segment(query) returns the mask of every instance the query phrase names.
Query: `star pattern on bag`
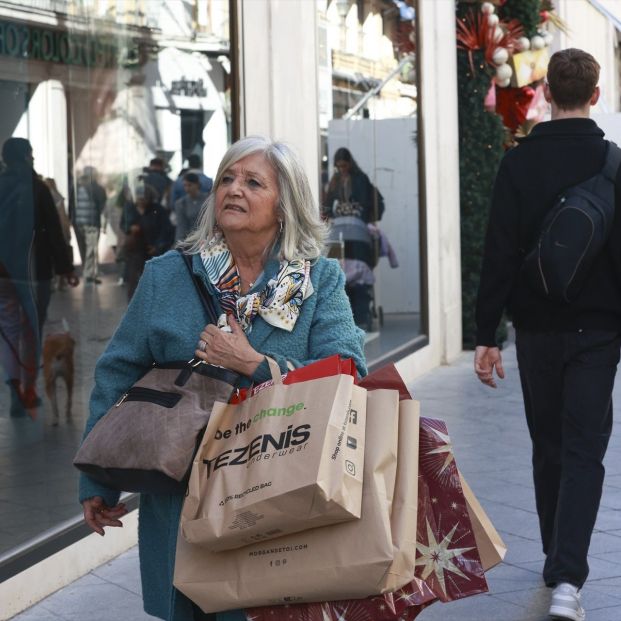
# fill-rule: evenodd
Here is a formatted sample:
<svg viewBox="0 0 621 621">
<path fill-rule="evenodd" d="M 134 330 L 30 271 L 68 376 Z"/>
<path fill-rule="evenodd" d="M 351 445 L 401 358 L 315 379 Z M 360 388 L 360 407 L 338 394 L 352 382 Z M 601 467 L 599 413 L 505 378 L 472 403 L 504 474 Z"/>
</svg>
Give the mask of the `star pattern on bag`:
<svg viewBox="0 0 621 621">
<path fill-rule="evenodd" d="M 452 441 L 448 435 L 430 426 L 429 429 L 443 444 L 434 449 L 428 451 L 425 455 L 446 455 L 443 463 L 437 473 L 440 477 L 443 473 L 454 460 Z"/>
<path fill-rule="evenodd" d="M 424 581 L 433 573 L 444 594 L 446 595 L 445 570 L 454 573 L 467 580 L 468 576 L 463 573 L 451 560 L 461 556 L 465 553 L 474 549 L 473 547 L 457 548 L 449 548 L 458 525 L 456 523 L 449 532 L 439 543 L 428 521 L 427 524 L 427 546 L 421 543 L 417 543 L 417 550 L 422 556 L 416 560 L 415 565 L 424 567 L 421 576 Z"/>
</svg>

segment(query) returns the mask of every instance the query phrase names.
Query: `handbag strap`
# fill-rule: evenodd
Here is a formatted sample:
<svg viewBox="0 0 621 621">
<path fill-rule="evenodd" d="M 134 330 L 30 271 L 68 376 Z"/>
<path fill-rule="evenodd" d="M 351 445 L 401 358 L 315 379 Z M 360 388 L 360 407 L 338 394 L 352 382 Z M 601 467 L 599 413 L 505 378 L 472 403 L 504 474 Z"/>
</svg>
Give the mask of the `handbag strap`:
<svg viewBox="0 0 621 621">
<path fill-rule="evenodd" d="M 210 323 L 217 325 L 218 318 L 211 295 L 208 292 L 203 281 L 199 275 L 194 273 L 192 266 L 192 255 L 185 254 L 182 249 L 177 249 L 179 253 L 182 257 L 189 273 L 198 295 L 205 310 Z"/>
</svg>

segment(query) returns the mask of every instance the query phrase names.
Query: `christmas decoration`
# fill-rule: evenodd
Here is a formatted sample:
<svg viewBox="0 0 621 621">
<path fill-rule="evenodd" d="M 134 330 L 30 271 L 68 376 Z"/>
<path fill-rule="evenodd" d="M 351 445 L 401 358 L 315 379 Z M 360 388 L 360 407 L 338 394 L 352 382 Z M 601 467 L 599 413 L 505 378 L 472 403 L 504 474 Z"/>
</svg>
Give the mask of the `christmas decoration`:
<svg viewBox="0 0 621 621">
<path fill-rule="evenodd" d="M 531 48 L 534 50 L 539 50 L 546 46 L 543 37 L 536 35 L 531 38 Z"/>
<path fill-rule="evenodd" d="M 456 4 L 459 111 L 462 276 L 462 306 L 463 344 L 466 348 L 474 346 L 474 309 L 483 244 L 494 178 L 505 147 L 514 142 L 514 134 L 525 131 L 542 117 L 542 106 L 536 82 L 545 76 L 549 56 L 546 48 L 553 42 L 552 28 L 566 29 L 556 14 L 551 0 L 497 0 L 492 3 L 473 0 L 458 0 Z M 506 332 L 502 327 L 497 338 L 501 343 Z M 530 107 L 535 105 L 538 110 L 530 112 Z"/>
<path fill-rule="evenodd" d="M 529 86 L 518 88 L 508 88 L 498 89 L 496 93 L 496 111 L 501 115 L 504 125 L 509 128 L 512 132 L 516 132 L 521 125 L 526 121 L 530 105 L 535 96 L 535 90 Z"/>
<path fill-rule="evenodd" d="M 498 65 L 502 65 L 508 62 L 509 57 L 509 53 L 507 49 L 502 47 L 498 47 L 493 53 L 492 58 L 494 64 Z"/>
<path fill-rule="evenodd" d="M 496 68 L 496 76 L 497 80 L 501 81 L 505 81 L 510 79 L 513 73 L 512 68 L 507 64 L 502 64 Z"/>
<path fill-rule="evenodd" d="M 516 42 L 516 43 L 515 47 L 518 52 L 525 51 L 530 49 L 530 40 L 526 37 L 519 37 Z"/>
<path fill-rule="evenodd" d="M 415 579 L 395 592 L 360 600 L 353 600 L 254 608 L 245 611 L 248 621 L 289 621 L 296 619 L 303 621 L 413 621 L 424 608 L 437 601 L 447 602 L 488 591 L 474 536 L 448 431 L 443 421 L 420 417 L 419 462 L 419 492 L 416 545 L 417 553 Z"/>
</svg>

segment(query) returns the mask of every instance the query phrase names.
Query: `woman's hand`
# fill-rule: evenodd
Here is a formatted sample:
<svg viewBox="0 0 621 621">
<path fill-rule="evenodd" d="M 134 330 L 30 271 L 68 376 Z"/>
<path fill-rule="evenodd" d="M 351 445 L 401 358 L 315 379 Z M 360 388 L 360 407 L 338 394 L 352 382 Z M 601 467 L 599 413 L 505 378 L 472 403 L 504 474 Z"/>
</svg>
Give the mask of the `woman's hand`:
<svg viewBox="0 0 621 621">
<path fill-rule="evenodd" d="M 256 370 L 263 360 L 264 356 L 252 348 L 243 330 L 233 316 L 229 315 L 227 319 L 232 332 L 225 332 L 213 324 L 207 325 L 201 333 L 195 356 L 210 364 L 224 367 L 250 377 Z"/>
<path fill-rule="evenodd" d="M 124 503 L 120 503 L 113 507 L 108 507 L 100 496 L 95 496 L 85 500 L 82 503 L 84 515 L 84 519 L 88 526 L 95 532 L 104 537 L 104 526 L 122 527 L 123 525 L 119 518 L 123 517 L 128 512 Z"/>
</svg>

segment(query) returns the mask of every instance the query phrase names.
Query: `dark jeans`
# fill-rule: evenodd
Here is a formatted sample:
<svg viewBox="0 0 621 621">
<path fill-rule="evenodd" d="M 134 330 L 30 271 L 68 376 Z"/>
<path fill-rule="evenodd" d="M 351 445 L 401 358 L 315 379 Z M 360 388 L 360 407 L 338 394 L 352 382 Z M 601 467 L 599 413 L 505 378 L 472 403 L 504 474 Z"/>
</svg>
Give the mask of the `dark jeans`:
<svg viewBox="0 0 621 621">
<path fill-rule="evenodd" d="M 372 328 L 372 315 L 371 311 L 372 291 L 373 289 L 371 285 L 346 285 L 346 292 L 349 298 L 355 323 L 365 331 L 370 331 Z"/>
<path fill-rule="evenodd" d="M 621 333 L 586 329 L 570 333 L 535 333 L 518 330 L 516 340 L 517 354 L 527 422 L 533 446 L 532 462 L 537 509 L 544 552 L 546 556 L 543 576 L 548 587 L 564 581 L 581 588 L 588 575 L 587 555 L 601 497 L 604 475 L 603 460 L 612 429 L 612 392 L 621 346 Z"/>
</svg>

